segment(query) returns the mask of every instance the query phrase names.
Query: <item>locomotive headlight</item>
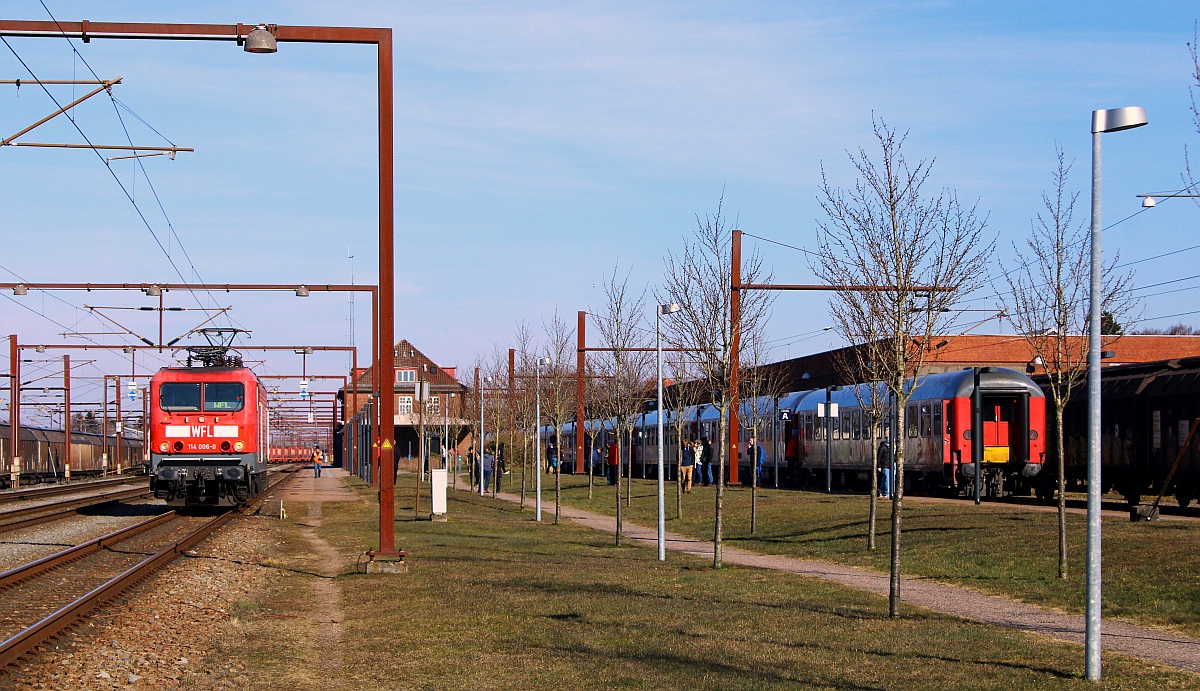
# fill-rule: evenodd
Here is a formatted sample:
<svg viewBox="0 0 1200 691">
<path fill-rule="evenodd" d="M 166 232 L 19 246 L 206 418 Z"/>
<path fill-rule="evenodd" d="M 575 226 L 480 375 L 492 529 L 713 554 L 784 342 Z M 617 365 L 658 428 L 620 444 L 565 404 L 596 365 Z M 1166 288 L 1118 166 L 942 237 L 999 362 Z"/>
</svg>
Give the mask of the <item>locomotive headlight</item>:
<svg viewBox="0 0 1200 691">
<path fill-rule="evenodd" d="M 169 441 L 162 441 L 159 446 L 159 450 L 164 453 L 168 451 L 170 447 Z"/>
<path fill-rule="evenodd" d="M 237 440 L 234 444 L 234 450 L 241 453 L 245 448 L 245 444 L 242 440 Z"/>
</svg>

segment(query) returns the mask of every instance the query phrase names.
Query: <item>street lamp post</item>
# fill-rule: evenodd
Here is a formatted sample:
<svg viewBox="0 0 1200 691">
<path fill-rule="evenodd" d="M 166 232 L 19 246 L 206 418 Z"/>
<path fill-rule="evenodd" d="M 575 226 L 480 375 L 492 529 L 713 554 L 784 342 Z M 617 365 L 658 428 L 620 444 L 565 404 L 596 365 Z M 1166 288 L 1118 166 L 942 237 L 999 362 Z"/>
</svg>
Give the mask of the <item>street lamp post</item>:
<svg viewBox="0 0 1200 691">
<path fill-rule="evenodd" d="M 1134 128 L 1147 124 L 1146 110 L 1141 107 L 1125 107 L 1113 109 L 1092 111 L 1092 185 L 1090 290 L 1088 360 L 1088 438 L 1087 565 L 1085 655 L 1086 676 L 1089 680 L 1098 681 L 1101 676 L 1101 448 L 1101 274 L 1103 269 L 1101 251 L 1101 134 Z"/>
<path fill-rule="evenodd" d="M 535 363 L 535 461 L 537 465 L 535 475 L 535 521 L 542 522 L 542 470 L 541 447 L 540 412 L 540 378 L 541 366 L 551 364 L 551 358 L 536 358 Z"/>
<path fill-rule="evenodd" d="M 682 308 L 678 303 L 660 305 L 656 312 L 656 347 L 657 369 L 657 443 L 658 453 L 657 486 L 657 520 L 658 532 L 657 536 L 658 552 L 658 561 L 666 561 L 665 517 L 664 430 L 663 395 L 663 367 L 661 322 L 662 316 L 678 312 Z"/>
</svg>

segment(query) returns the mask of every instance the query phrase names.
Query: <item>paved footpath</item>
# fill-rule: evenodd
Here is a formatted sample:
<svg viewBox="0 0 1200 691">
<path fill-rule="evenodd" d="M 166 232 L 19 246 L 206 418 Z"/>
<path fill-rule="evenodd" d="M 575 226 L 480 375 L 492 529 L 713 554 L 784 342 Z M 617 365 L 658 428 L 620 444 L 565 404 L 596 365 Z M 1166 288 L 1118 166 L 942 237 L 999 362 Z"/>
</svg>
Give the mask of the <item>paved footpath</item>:
<svg viewBox="0 0 1200 691">
<path fill-rule="evenodd" d="M 1085 620 L 1083 616 L 1058 613 L 1002 597 L 983 594 L 958 587 L 914 578 L 902 578 L 901 589 L 902 602 L 981 623 L 1037 633 L 1083 644 L 1085 639 Z M 1105 651 L 1121 653 L 1191 671 L 1200 674 L 1200 640 L 1173 633 L 1106 619 L 1102 626 L 1102 644 Z M 723 562 L 752 567 L 785 571 L 835 582 L 854 589 L 871 592 L 887 597 L 889 590 L 889 576 L 885 574 L 832 563 L 782 556 L 766 555 L 723 545 Z M 712 543 L 667 532 L 666 539 L 669 550 L 711 560 L 713 555 Z M 563 505 L 561 516 L 593 529 L 615 533 L 615 518 Z M 623 535 L 649 546 L 657 548 L 657 530 L 623 521 Z M 543 520 L 554 520 L 553 501 L 543 504 Z M 514 502 L 521 501 L 518 495 L 500 491 L 498 498 Z"/>
</svg>

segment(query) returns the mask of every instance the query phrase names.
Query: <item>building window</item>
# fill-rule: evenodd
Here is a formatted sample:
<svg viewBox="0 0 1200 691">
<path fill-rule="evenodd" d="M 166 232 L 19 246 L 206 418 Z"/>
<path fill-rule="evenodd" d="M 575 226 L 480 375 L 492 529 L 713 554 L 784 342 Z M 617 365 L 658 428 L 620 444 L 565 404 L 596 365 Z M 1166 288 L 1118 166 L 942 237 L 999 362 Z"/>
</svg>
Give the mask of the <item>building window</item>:
<svg viewBox="0 0 1200 691">
<path fill-rule="evenodd" d="M 409 395 L 398 396 L 397 407 L 397 414 L 411 414 L 413 411 L 413 397 Z"/>
<path fill-rule="evenodd" d="M 396 383 L 410 383 L 415 382 L 415 370 L 411 369 L 401 369 L 396 371 Z"/>
<path fill-rule="evenodd" d="M 440 397 L 432 394 L 425 403 L 426 407 L 426 413 L 434 415 L 440 414 Z"/>
</svg>

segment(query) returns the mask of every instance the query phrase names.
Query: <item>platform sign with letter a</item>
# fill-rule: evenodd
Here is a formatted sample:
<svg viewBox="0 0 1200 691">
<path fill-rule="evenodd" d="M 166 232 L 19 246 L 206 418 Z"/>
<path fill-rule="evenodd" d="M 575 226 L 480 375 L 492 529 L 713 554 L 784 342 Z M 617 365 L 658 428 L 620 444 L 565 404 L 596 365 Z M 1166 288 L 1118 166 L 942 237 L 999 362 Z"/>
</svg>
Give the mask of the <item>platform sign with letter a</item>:
<svg viewBox="0 0 1200 691">
<path fill-rule="evenodd" d="M 779 422 L 784 423 L 791 422 L 792 418 L 792 411 L 787 409 L 781 409 L 778 411 L 779 415 Z"/>
</svg>

